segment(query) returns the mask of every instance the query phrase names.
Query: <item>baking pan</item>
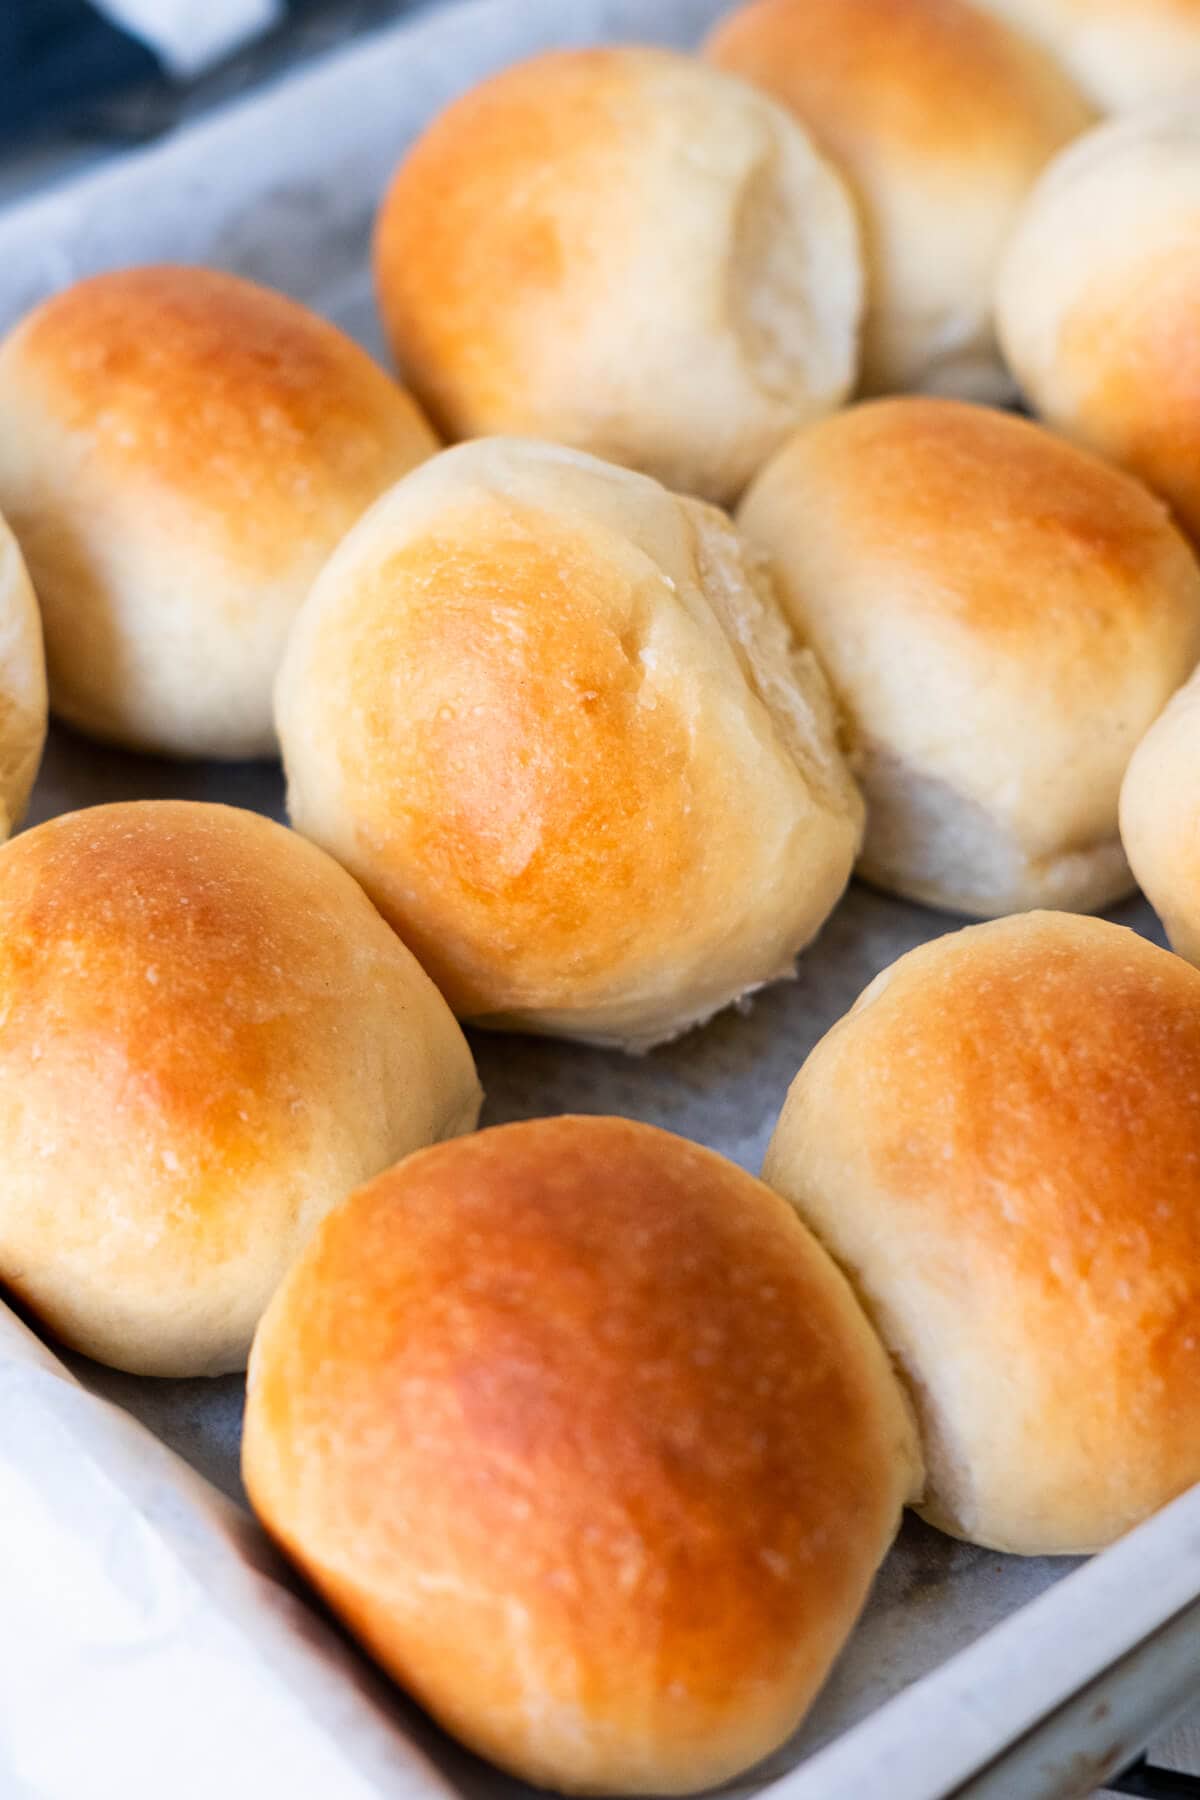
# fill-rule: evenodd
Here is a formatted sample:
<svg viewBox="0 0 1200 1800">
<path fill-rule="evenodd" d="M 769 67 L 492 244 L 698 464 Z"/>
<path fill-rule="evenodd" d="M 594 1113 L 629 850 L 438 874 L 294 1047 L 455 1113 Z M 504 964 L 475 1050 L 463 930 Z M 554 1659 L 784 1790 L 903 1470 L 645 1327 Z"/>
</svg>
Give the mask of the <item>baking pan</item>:
<svg viewBox="0 0 1200 1800">
<path fill-rule="evenodd" d="M 333 1800 L 457 1794 L 507 1800 L 527 1791 L 458 1750 L 370 1670 L 293 1587 L 246 1513 L 237 1468 L 241 1381 L 148 1382 L 56 1356 L 9 1313 L 0 1316 L 0 1792 L 6 1800 L 106 1800 L 146 1794 Z M 1194 1492 L 1091 1563 L 1008 1557 L 959 1544 L 910 1519 L 884 1567 L 865 1616 L 800 1734 L 730 1794 L 770 1790 L 786 1800 L 919 1800 L 1063 1797 L 1091 1792 L 1188 1703 L 1200 1677 L 1200 1499 Z M 277 285 L 328 314 L 380 354 L 366 264 L 372 210 L 398 154 L 439 106 L 490 70 L 549 45 L 635 38 L 691 47 L 723 7 L 708 0 L 469 0 L 386 30 L 168 140 L 0 218 L 0 328 L 67 281 L 126 262 L 208 262 Z M 552 1042 L 475 1034 L 488 1124 L 563 1111 L 627 1114 L 694 1137 L 755 1172 L 788 1085 L 807 1051 L 883 966 L 957 921 L 853 886 L 792 980 L 641 1059 Z M 106 800 L 166 796 L 219 799 L 283 816 L 279 769 L 173 764 L 105 749 L 54 730 L 30 820 Z M 1150 911 L 1138 900 L 1107 915 L 1162 941 Z"/>
</svg>

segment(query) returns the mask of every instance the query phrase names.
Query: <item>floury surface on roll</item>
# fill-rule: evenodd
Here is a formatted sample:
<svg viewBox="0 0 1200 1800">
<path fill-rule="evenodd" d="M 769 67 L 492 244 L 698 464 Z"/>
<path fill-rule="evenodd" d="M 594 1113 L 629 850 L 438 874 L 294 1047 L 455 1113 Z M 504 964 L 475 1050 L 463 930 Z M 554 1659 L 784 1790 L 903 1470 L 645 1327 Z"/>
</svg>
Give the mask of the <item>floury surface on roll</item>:
<svg viewBox="0 0 1200 1800">
<path fill-rule="evenodd" d="M 355 873 L 461 1015 L 488 1024 L 638 1048 L 675 1034 L 791 968 L 844 889 L 861 836 L 861 800 L 842 759 L 825 678 L 785 625 L 765 564 L 716 509 L 671 494 L 650 479 L 551 444 L 490 438 L 448 450 L 396 486 L 364 518 L 328 564 L 296 623 L 276 694 L 292 821 Z"/>
<path fill-rule="evenodd" d="M 687 57 L 643 47 L 552 52 L 497 74 L 448 107 L 404 158 L 381 209 L 374 250 L 380 308 L 397 360 L 447 437 L 517 432 L 563 442 L 652 474 L 673 487 L 725 503 L 793 426 L 842 402 L 855 379 L 863 281 L 857 227 L 845 187 L 788 114 L 760 93 Z"/>
<path fill-rule="evenodd" d="M 245 1484 L 260 1519 L 377 1660 L 459 1738 L 509 1771 L 567 1793 L 692 1793 L 730 1778 L 776 1748 L 798 1724 L 853 1624 L 922 1472 L 910 1414 L 886 1357 L 836 1268 L 776 1194 L 710 1151 L 628 1120 L 567 1117 L 504 1127 L 412 1157 L 357 1193 L 325 1223 L 264 1316 L 251 1357 L 243 1454 Z"/>
<path fill-rule="evenodd" d="M 1052 164 L 1028 201 L 1005 256 L 998 289 L 997 318 L 1006 355 L 1032 407 L 1053 426 L 1132 470 L 1171 504 L 1185 530 L 1200 544 L 1200 161 L 1200 86 L 1186 97 L 1111 121 L 1083 138 Z"/>
<path fill-rule="evenodd" d="M 908 397 L 860 405 L 797 435 L 762 472 L 743 503 L 738 522 L 773 558 L 780 595 L 798 631 L 820 657 L 842 709 L 850 760 L 867 800 L 867 830 L 859 871 L 888 892 L 978 917 L 1048 905 L 1097 910 L 1133 886 L 1118 834 L 1118 797 L 1126 766 L 1140 738 L 1200 658 L 1200 567 L 1160 501 L 1130 477 L 1024 419 L 953 401 Z"/>
<path fill-rule="evenodd" d="M 1103 110 L 1120 111 L 1181 94 L 1184 89 L 1200 87 L 1200 0 L 974 0 L 983 7 L 1045 44 Z"/>
<path fill-rule="evenodd" d="M 863 227 L 868 299 L 863 342 L 863 390 L 868 393 L 917 388 L 974 398 L 1007 398 L 1012 386 L 999 358 L 991 319 L 995 276 L 1003 246 L 1030 186 L 1047 161 L 1092 121 L 1092 111 L 1048 53 L 963 0 L 750 0 L 716 26 L 706 53 L 717 66 L 755 82 L 790 108 L 853 185 Z"/>
<path fill-rule="evenodd" d="M 1174 950 L 1200 966 L 1200 678 L 1194 676 L 1173 698 L 1133 755 L 1121 790 L 1120 819 L 1123 844 L 1135 878 L 1162 921 Z"/>
<path fill-rule="evenodd" d="M 883 972 L 811 1054 L 792 1087 L 767 1156 L 763 1177 L 789 1200 L 846 1271 L 908 1385 L 917 1409 L 928 1470 L 923 1516 L 958 1537 L 1025 1555 L 1099 1550 L 1200 1479 L 1200 971 L 1128 930 L 1083 916 L 1043 913 L 967 929 L 916 949 Z"/>
<path fill-rule="evenodd" d="M 437 446 L 414 401 L 339 330 L 284 296 L 233 276 L 199 268 L 159 267 L 124 270 L 82 281 L 38 307 L 0 346 L 0 500 L 25 554 L 43 612 L 52 704 L 58 714 L 87 733 L 136 749 L 186 756 L 249 757 L 272 753 L 271 689 L 288 629 L 310 583 L 342 535 L 377 495 Z"/>
<path fill-rule="evenodd" d="M 217 1374 L 243 1367 L 254 1327 L 272 1291 L 318 1220 L 356 1186 L 406 1152 L 474 1126 L 481 1098 L 469 1050 L 438 992 L 348 875 L 314 846 L 257 814 L 215 805 L 141 801 L 63 815 L 16 838 L 0 852 L 0 1280 L 67 1345 L 127 1371 L 157 1375 Z"/>
<path fill-rule="evenodd" d="M 19 547 L 5 521 L 0 516 L 0 841 L 7 838 L 23 817 L 38 770 L 47 730 L 47 695 L 42 633 L 37 603 Z"/>
</svg>

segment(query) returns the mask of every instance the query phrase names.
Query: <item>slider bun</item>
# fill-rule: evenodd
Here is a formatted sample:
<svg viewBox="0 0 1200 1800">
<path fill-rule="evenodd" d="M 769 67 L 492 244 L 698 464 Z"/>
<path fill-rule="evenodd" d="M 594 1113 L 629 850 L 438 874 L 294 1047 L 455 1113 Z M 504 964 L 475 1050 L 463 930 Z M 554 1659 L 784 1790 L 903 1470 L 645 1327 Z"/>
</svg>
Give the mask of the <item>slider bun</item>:
<svg viewBox="0 0 1200 1800">
<path fill-rule="evenodd" d="M 441 997 L 348 875 L 313 846 L 259 815 L 223 806 L 141 801 L 63 815 L 11 841 L 0 856 L 0 1281 L 68 1345 L 120 1368 L 152 1375 L 217 1374 L 242 1367 L 262 1307 L 316 1222 L 354 1187 L 405 1152 L 474 1125 L 480 1096 L 469 1052 Z"/>
<path fill-rule="evenodd" d="M 1200 85 L 1200 0 L 976 0 L 993 13 L 1043 42 L 1060 60 L 1087 93 L 1105 110 L 1123 110 L 1175 95 L 1186 87 Z"/>
<path fill-rule="evenodd" d="M 774 1749 L 798 1724 L 850 1630 L 921 1472 L 911 1419 L 889 1364 L 842 1277 L 787 1207 L 757 1181 L 709 1151 L 629 1120 L 565 1117 L 505 1127 L 415 1156 L 362 1189 L 325 1222 L 267 1312 L 252 1351 L 243 1453 L 245 1483 L 259 1517 L 367 1649 L 456 1736 L 506 1769 L 535 1783 L 578 1793 L 687 1794 L 730 1778 Z"/>
<path fill-rule="evenodd" d="M 798 435 L 761 474 L 740 510 L 740 525 L 773 556 L 782 597 L 799 632 L 820 657 L 847 718 L 851 760 L 868 802 L 862 875 L 890 892 L 979 917 L 1043 905 L 1097 909 L 1133 886 L 1118 836 L 1117 800 L 1125 767 L 1139 739 L 1200 657 L 1200 569 L 1163 508 L 1139 483 L 1026 420 L 957 402 L 909 397 L 861 405 Z"/>
<path fill-rule="evenodd" d="M 47 729 L 47 691 L 41 626 L 36 599 L 18 545 L 6 523 L 0 517 L 0 841 L 7 837 L 22 819 L 38 770 Z"/>
<path fill-rule="evenodd" d="M 487 1024 L 637 1047 L 673 1035 L 790 968 L 843 892 L 861 836 L 861 801 L 842 760 L 824 677 L 788 633 L 765 567 L 715 509 L 671 494 L 650 479 L 556 445 L 488 438 L 443 453 L 400 483 L 368 513 L 328 564 L 296 623 L 276 694 L 292 821 L 352 869 L 460 1014 Z"/>
<path fill-rule="evenodd" d="M 768 1153 L 763 1177 L 787 1197 L 847 1271 L 910 1388 L 918 1413 L 929 1471 L 923 1514 L 943 1530 L 990 1547 L 1030 1555 L 1099 1550 L 1200 1478 L 1200 971 L 1124 928 L 1084 917 L 1044 912 L 964 930 L 916 949 L 883 973 L 810 1055 L 791 1089 Z"/>
<path fill-rule="evenodd" d="M 1052 425 L 1133 470 L 1171 504 L 1184 528 L 1200 543 L 1200 155 L 1200 89 L 1186 100 L 1147 109 L 1101 126 L 1055 162 L 1034 191 L 1008 248 L 999 282 L 997 316 L 1005 352 L 1031 405 Z"/>
<path fill-rule="evenodd" d="M 554 51 L 495 75 L 448 107 L 401 163 L 380 213 L 375 248 L 378 300 L 396 358 L 446 436 L 519 433 L 556 440 L 646 471 L 674 487 L 723 501 L 733 498 L 791 427 L 840 403 L 855 380 L 862 279 L 857 227 L 846 189 L 787 113 L 750 88 L 682 56 L 648 48 Z"/>
<path fill-rule="evenodd" d="M 993 286 L 1001 249 L 1025 194 L 1044 163 L 1091 121 L 1091 110 L 1051 56 L 962 0 L 751 0 L 716 26 L 705 53 L 719 66 L 758 84 L 790 108 L 851 182 L 859 202 L 867 266 L 868 303 L 863 342 L 863 386 L 867 393 L 918 387 L 976 398 L 1006 397 L 1011 387 L 999 360 L 991 320 Z"/>
<path fill-rule="evenodd" d="M 1133 874 L 1163 922 L 1173 947 L 1190 961 L 1200 965 L 1200 678 L 1194 676 L 1174 697 L 1132 756 L 1121 792 L 1120 819 L 1122 838 Z"/>
<path fill-rule="evenodd" d="M 42 304 L 0 346 L 0 499 L 21 544 L 44 612 L 52 707 L 85 732 L 134 748 L 185 756 L 248 757 L 272 753 L 270 689 L 291 620 L 324 559 L 374 497 L 437 445 L 413 401 L 342 333 L 293 301 L 233 276 L 196 268 L 134 268 L 85 280 Z"/>
</svg>

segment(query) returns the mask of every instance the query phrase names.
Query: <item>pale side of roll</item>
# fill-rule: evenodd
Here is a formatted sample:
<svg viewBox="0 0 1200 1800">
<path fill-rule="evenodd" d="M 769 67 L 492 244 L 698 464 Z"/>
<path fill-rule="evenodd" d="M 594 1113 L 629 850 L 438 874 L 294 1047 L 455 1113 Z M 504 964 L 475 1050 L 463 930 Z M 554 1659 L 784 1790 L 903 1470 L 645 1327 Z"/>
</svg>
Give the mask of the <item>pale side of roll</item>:
<svg viewBox="0 0 1200 1800">
<path fill-rule="evenodd" d="M 37 603 L 19 547 L 5 521 L 0 516 L 0 841 L 7 837 L 22 820 L 39 766 L 47 730 L 47 690 L 41 625 Z"/>
<path fill-rule="evenodd" d="M 1161 918 L 1173 948 L 1193 963 L 1200 964 L 1200 679 L 1194 677 L 1174 697 L 1133 754 L 1121 791 L 1120 820 L 1123 844 L 1135 879 Z"/>
<path fill-rule="evenodd" d="M 1127 929 L 1086 917 L 1044 912 L 970 928 L 917 948 L 879 976 L 812 1053 L 794 1082 L 767 1154 L 763 1177 L 792 1203 L 850 1277 L 908 1386 L 917 1410 L 928 1471 L 922 1514 L 941 1529 L 992 1548 L 1031 1556 L 1098 1551 L 1200 1479 L 1200 971 Z"/>
<path fill-rule="evenodd" d="M 232 275 L 197 268 L 155 267 L 117 271 L 80 282 L 37 307 L 0 345 L 0 500 L 24 552 L 43 613 L 52 708 L 86 733 L 133 748 L 183 756 L 248 757 L 272 754 L 271 687 L 292 619 L 322 563 L 368 503 L 437 445 L 414 401 L 339 330 L 290 299 Z"/>
<path fill-rule="evenodd" d="M 382 206 L 374 246 L 380 310 L 399 365 L 447 437 L 515 433 L 553 439 L 645 471 L 674 487 L 727 503 L 792 427 L 842 402 L 856 375 L 863 275 L 857 225 L 845 186 L 788 114 L 756 90 L 684 56 L 646 47 L 553 51 L 496 74 L 449 106 L 404 157 Z"/>
<path fill-rule="evenodd" d="M 1045 44 L 1104 111 L 1125 111 L 1152 101 L 1177 97 L 1183 90 L 1200 88 L 1200 0 L 974 0 L 978 4 Z"/>
<path fill-rule="evenodd" d="M 1012 386 L 999 358 L 991 317 L 994 282 L 1002 248 L 1029 188 L 1048 159 L 1091 123 L 1094 114 L 1074 85 L 1042 48 L 961 0 L 750 0 L 717 24 L 705 52 L 716 65 L 755 82 L 789 108 L 850 181 L 859 205 L 867 267 L 867 306 L 863 342 L 863 391 L 870 393 L 916 388 L 978 399 L 1009 398 Z"/>
<path fill-rule="evenodd" d="M 640 1048 L 684 1030 L 760 984 L 788 973 L 843 891 L 861 838 L 861 800 L 844 764 L 824 676 L 787 629 L 765 564 L 717 510 L 671 494 L 650 479 L 555 445 L 492 438 L 448 450 L 396 486 L 362 521 L 325 568 L 296 625 L 280 677 L 276 708 L 293 822 L 354 872 L 462 1016 L 487 1024 Z"/>
<path fill-rule="evenodd" d="M 1030 404 L 1050 425 L 1129 468 L 1171 504 L 1185 530 L 1200 543 L 1200 223 L 1200 89 L 1177 102 L 1146 107 L 1094 130 L 1053 163 L 1029 199 L 1006 252 L 998 286 L 997 321 L 1005 353 Z"/>
<path fill-rule="evenodd" d="M 345 871 L 311 844 L 259 815 L 224 806 L 163 801 L 109 805 L 58 817 L 12 840 L 0 853 L 0 1280 L 66 1345 L 120 1368 L 148 1375 L 211 1375 L 243 1367 L 254 1328 L 271 1293 L 319 1219 L 352 1189 L 408 1151 L 473 1127 L 481 1100 L 472 1060 L 458 1027 L 432 984 Z"/>
<path fill-rule="evenodd" d="M 267 1311 L 252 1351 L 243 1452 L 245 1484 L 260 1519 L 365 1647 L 453 1734 L 518 1777 L 571 1794 L 690 1794 L 730 1779 L 777 1747 L 800 1721 L 852 1626 L 922 1471 L 910 1413 L 887 1358 L 834 1265 L 777 1195 L 712 1152 L 629 1120 L 564 1117 L 499 1128 L 412 1157 L 355 1194 L 321 1229 Z"/>
<path fill-rule="evenodd" d="M 845 718 L 852 764 L 868 803 L 861 874 L 888 891 L 976 917 L 1050 905 L 1092 911 L 1129 891 L 1133 885 L 1118 835 L 1118 796 L 1126 765 L 1142 735 L 1200 658 L 1200 567 L 1162 504 L 1135 480 L 1027 420 L 953 401 L 909 397 L 864 404 L 798 434 L 763 471 L 740 508 L 739 523 L 773 558 L 784 605 L 827 671 Z"/>
</svg>

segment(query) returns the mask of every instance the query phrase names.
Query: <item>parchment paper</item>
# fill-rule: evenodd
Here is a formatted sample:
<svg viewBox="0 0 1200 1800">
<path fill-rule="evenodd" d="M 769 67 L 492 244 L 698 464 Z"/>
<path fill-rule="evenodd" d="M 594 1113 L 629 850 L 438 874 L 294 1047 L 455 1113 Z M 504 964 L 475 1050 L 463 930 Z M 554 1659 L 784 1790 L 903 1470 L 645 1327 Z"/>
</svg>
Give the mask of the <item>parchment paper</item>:
<svg viewBox="0 0 1200 1800">
<path fill-rule="evenodd" d="M 439 1779 L 480 1796 L 519 1790 L 448 1743 L 278 1586 L 280 1571 L 244 1512 L 237 1466 L 241 1381 L 150 1382 L 68 1359 L 82 1386 L 136 1417 L 228 1497 L 228 1502 L 83 1392 L 14 1319 L 0 1313 L 0 1766 L 13 1769 L 13 1800 L 138 1800 L 145 1794 L 336 1800 L 436 1792 Z M 550 43 L 634 37 L 691 45 L 721 8 L 711 0 L 478 0 L 388 32 L 154 150 L 0 220 L 0 327 L 49 291 L 85 273 L 138 260 L 202 260 L 274 283 L 317 305 L 379 351 L 365 263 L 372 208 L 398 153 L 431 112 L 486 71 Z M 474 1044 L 487 1094 L 484 1124 L 570 1110 L 627 1114 L 696 1138 L 756 1172 L 787 1087 L 809 1048 L 883 966 L 957 922 L 853 887 L 792 981 L 642 1060 L 538 1040 L 476 1036 Z M 866 1616 L 799 1738 L 740 1789 L 770 1780 L 1054 1582 L 1070 1564 L 999 1557 L 960 1546 L 911 1521 L 884 1568 Z M 282 780 L 274 766 L 211 767 L 165 763 L 102 749 L 55 729 L 29 821 L 110 799 L 172 795 L 226 800 L 282 816 Z M 1132 902 L 1109 915 L 1156 936 L 1149 909 Z"/>
</svg>

